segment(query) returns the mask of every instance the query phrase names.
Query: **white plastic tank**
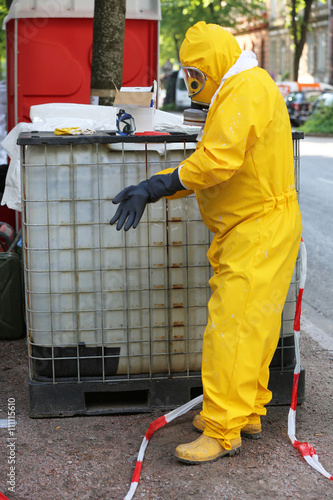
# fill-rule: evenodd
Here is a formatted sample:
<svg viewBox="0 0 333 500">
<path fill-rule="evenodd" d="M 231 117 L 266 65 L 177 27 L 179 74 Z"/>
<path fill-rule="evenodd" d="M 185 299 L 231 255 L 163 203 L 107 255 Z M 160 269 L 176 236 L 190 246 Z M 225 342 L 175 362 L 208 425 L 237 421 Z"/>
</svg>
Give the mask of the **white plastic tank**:
<svg viewBox="0 0 333 500">
<path fill-rule="evenodd" d="M 31 378 L 42 376 L 54 379 L 73 375 L 66 368 L 71 362 L 75 378 L 97 376 L 107 381 L 115 377 L 166 377 L 200 373 L 202 340 L 207 320 L 207 305 L 210 296 L 209 279 L 212 272 L 206 256 L 212 237 L 202 220 L 194 195 L 172 201 L 163 199 L 148 206 L 138 227 L 127 232 L 118 231 L 108 223 L 117 208 L 111 203 L 115 195 L 126 186 L 138 183 L 164 169 L 177 167 L 195 148 L 194 138 L 185 140 L 183 135 L 155 138 L 137 137 L 133 143 L 102 131 L 94 136 L 59 137 L 47 132 L 29 133 L 19 136 L 21 146 L 23 245 L 25 270 L 27 325 L 31 373 Z M 277 351 L 276 367 L 292 364 L 294 359 L 293 328 L 298 282 L 296 266 L 283 312 L 280 345 Z M 297 174 L 299 157 L 294 145 Z M 295 182 L 299 190 L 299 175 Z"/>
<path fill-rule="evenodd" d="M 171 201 L 162 200 L 149 206 L 136 230 L 118 232 L 108 223 L 117 208 L 112 204 L 113 197 L 126 186 L 137 183 L 165 168 L 176 167 L 195 147 L 194 143 L 125 144 L 120 142 L 107 145 L 98 143 L 74 144 L 55 145 L 45 144 L 26 146 L 22 160 L 23 170 L 23 210 L 27 319 L 30 345 L 53 349 L 83 346 L 120 349 L 116 375 L 200 371 L 202 338 L 207 320 L 210 270 L 206 256 L 211 236 L 201 219 L 195 196 Z"/>
</svg>

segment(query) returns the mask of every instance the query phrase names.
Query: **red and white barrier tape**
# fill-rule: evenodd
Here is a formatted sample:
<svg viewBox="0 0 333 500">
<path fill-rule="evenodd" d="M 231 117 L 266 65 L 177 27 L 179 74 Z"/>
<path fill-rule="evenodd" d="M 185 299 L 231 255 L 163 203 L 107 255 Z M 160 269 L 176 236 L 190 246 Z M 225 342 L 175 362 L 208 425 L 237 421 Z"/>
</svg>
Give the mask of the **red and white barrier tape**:
<svg viewBox="0 0 333 500">
<path fill-rule="evenodd" d="M 294 370 L 292 396 L 291 405 L 288 417 L 288 435 L 294 447 L 298 449 L 308 464 L 327 478 L 333 481 L 333 476 L 326 471 L 319 461 L 315 450 L 312 445 L 306 442 L 302 443 L 297 440 L 295 435 L 296 431 L 296 418 L 297 396 L 298 386 L 300 371 L 300 348 L 299 344 L 300 334 L 300 325 L 302 298 L 306 279 L 307 263 L 306 247 L 302 238 L 300 249 L 301 267 L 299 291 L 297 300 L 294 324 L 295 354 L 296 354 L 296 365 Z"/>
<path fill-rule="evenodd" d="M 297 440 L 295 435 L 296 421 L 297 393 L 300 370 L 300 350 L 299 345 L 301 309 L 302 299 L 306 278 L 306 271 L 307 267 L 306 248 L 302 238 L 300 249 L 301 268 L 299 292 L 297 300 L 294 324 L 295 351 L 296 355 L 296 363 L 293 380 L 292 398 L 291 405 L 288 417 L 288 435 L 294 447 L 300 450 L 302 455 L 309 465 L 329 479 L 333 480 L 333 478 L 318 461 L 318 457 L 312 445 L 308 443 L 301 443 Z M 155 432 L 159 429 L 179 416 L 187 412 L 202 402 L 203 396 L 201 395 L 169 413 L 158 418 L 151 423 L 143 439 L 139 452 L 130 488 L 123 500 L 131 500 L 135 493 L 139 481 L 144 455 L 150 439 Z"/>
<path fill-rule="evenodd" d="M 159 429 L 165 425 L 181 415 L 186 413 L 197 405 L 203 402 L 203 395 L 200 395 L 187 403 L 164 415 L 158 418 L 151 423 L 142 441 L 137 460 L 135 469 L 134 471 L 130 488 L 128 492 L 124 498 L 124 500 L 130 500 L 132 499 L 137 488 L 140 476 L 144 455 L 150 439 L 153 434 Z"/>
</svg>

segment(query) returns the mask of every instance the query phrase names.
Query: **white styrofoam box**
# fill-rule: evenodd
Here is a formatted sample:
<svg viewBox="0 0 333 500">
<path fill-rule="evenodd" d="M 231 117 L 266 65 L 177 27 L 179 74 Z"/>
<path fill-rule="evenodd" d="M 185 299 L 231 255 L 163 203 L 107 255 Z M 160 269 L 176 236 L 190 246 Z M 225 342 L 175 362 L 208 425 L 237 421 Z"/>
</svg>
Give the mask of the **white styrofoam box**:
<svg viewBox="0 0 333 500">
<path fill-rule="evenodd" d="M 155 110 L 153 107 L 149 107 L 132 105 L 125 104 L 115 108 L 117 115 L 119 111 L 122 110 L 129 114 L 133 117 L 135 124 L 135 129 L 136 133 L 140 133 L 154 130 L 154 118 Z"/>
</svg>

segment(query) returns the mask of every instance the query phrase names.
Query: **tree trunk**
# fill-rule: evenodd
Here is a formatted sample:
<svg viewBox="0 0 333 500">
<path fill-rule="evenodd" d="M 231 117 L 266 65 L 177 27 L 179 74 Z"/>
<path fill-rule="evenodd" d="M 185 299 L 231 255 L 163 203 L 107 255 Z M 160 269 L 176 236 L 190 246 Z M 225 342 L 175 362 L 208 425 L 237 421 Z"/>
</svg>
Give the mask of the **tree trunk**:
<svg viewBox="0 0 333 500">
<path fill-rule="evenodd" d="M 292 33 L 295 45 L 295 49 L 293 65 L 293 75 L 294 81 L 298 81 L 299 66 L 306 39 L 306 38 L 313 0 L 305 0 L 305 5 L 302 17 L 301 19 L 296 21 L 297 14 L 296 7 L 297 0 L 292 0 L 292 7 L 291 11 L 292 21 Z"/>
<path fill-rule="evenodd" d="M 91 75 L 91 96 L 99 97 L 99 105 L 113 105 L 115 94 L 115 88 L 120 89 L 122 84 L 123 54 L 125 24 L 126 0 L 95 0 L 93 30 L 93 45 Z"/>
<path fill-rule="evenodd" d="M 177 55 L 177 59 L 179 62 L 179 49 L 180 51 L 179 42 L 179 37 L 175 36 L 173 38 L 174 40 L 176 53 Z"/>
</svg>

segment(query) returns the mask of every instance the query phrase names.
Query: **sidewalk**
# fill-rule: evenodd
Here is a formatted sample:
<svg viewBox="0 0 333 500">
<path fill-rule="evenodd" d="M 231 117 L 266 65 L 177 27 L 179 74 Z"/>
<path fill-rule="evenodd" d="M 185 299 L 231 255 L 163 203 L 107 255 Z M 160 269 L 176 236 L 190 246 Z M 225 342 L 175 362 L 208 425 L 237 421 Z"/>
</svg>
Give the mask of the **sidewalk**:
<svg viewBox="0 0 333 500">
<path fill-rule="evenodd" d="M 9 429 L 0 429 L 1 456 L 0 481 L 0 491 L 10 499 L 57 500 L 88 500 L 93 499 L 122 500 L 128 490 L 142 439 L 151 421 L 163 413 L 121 416 L 80 417 L 45 419 L 36 420 L 29 418 L 27 350 L 24 340 L 0 342 L 0 410 L 0 419 L 7 418 L 8 398 L 15 398 L 16 419 L 14 456 L 15 460 L 15 495 L 8 488 L 7 480 L 10 469 L 8 462 L 11 451 L 8 445 Z M 285 407 L 269 407 L 268 414 L 263 420 L 263 439 L 256 441 L 244 440 L 240 455 L 232 458 L 223 458 L 213 463 L 199 466 L 188 466 L 178 463 L 172 452 L 178 444 L 191 441 L 199 436 L 192 427 L 191 420 L 197 411 L 192 411 L 159 430 L 152 438 L 147 449 L 140 480 L 134 499 L 155 500 L 186 500 L 293 499 L 312 500 L 333 498 L 333 483 L 309 467 L 298 451 L 293 448 L 287 435 L 287 419 L 289 408 Z M 306 386 L 305 403 L 297 408 L 296 435 L 299 441 L 309 441 L 315 448 L 321 462 L 328 472 L 333 473 L 333 353 L 324 349 L 310 337 L 309 332 L 301 332 L 301 347 L 302 363 L 306 371 Z"/>
</svg>

